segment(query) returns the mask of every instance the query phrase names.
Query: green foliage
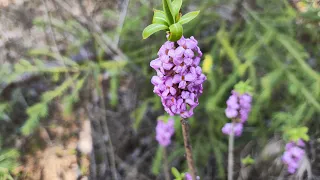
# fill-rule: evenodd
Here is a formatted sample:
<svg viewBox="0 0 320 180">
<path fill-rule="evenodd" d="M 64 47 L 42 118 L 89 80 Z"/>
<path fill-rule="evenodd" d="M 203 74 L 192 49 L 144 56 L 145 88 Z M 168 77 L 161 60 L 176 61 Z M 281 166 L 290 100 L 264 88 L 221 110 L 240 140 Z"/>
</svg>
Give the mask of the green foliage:
<svg viewBox="0 0 320 180">
<path fill-rule="evenodd" d="M 288 141 L 292 141 L 296 142 L 300 139 L 304 140 L 305 141 L 309 141 L 309 137 L 307 133 L 308 133 L 308 128 L 306 127 L 298 127 L 300 128 L 295 128 L 285 129 L 284 134 L 284 139 L 286 139 Z"/>
<path fill-rule="evenodd" d="M 251 165 L 255 163 L 255 160 L 249 155 L 245 157 L 246 158 L 241 159 L 241 163 L 244 165 Z"/>
<path fill-rule="evenodd" d="M 185 24 L 189 22 L 195 18 L 197 17 L 200 12 L 201 11 L 192 11 L 194 12 L 190 12 L 182 16 L 180 20 L 179 19 L 179 23 L 182 25 Z"/>
<path fill-rule="evenodd" d="M 73 104 L 79 101 L 79 94 L 85 83 L 93 68 L 98 68 L 109 73 L 111 77 L 110 85 L 111 89 L 110 94 L 111 100 L 110 102 L 114 107 L 118 101 L 119 74 L 127 64 L 126 60 L 118 61 L 101 61 L 98 63 L 88 63 L 81 66 L 67 56 L 63 56 L 57 52 L 53 52 L 49 47 L 43 47 L 39 49 L 33 49 L 28 52 L 29 56 L 34 57 L 32 60 L 22 59 L 12 67 L 8 64 L 4 64 L 1 68 L 0 75 L 8 78 L 1 78 L 1 83 L 9 84 L 18 80 L 25 76 L 42 75 L 46 75 L 50 77 L 54 83 L 61 84 L 52 90 L 47 91 L 43 93 L 39 102 L 31 105 L 25 110 L 28 117 L 20 129 L 23 135 L 30 135 L 39 125 L 40 120 L 48 116 L 50 103 L 61 96 L 64 107 L 64 113 L 71 115 Z M 76 41 L 72 41 L 72 45 L 67 51 L 73 52 L 75 48 L 79 48 L 84 42 L 88 41 L 89 35 L 88 31 L 77 22 L 72 20 L 66 22 L 53 18 L 51 24 L 55 30 L 75 36 Z M 0 107 L 0 120 L 6 120 L 10 117 L 7 115 L 10 105 L 3 103 Z M 46 26 L 49 22 L 38 18 L 34 20 L 34 24 L 40 28 L 46 28 Z M 55 62 L 49 61 L 43 61 L 44 57 L 55 60 Z M 102 49 L 105 47 L 97 47 Z"/>
<path fill-rule="evenodd" d="M 159 145 L 156 152 L 155 157 L 153 160 L 152 165 L 151 172 L 156 175 L 158 175 L 159 174 L 162 167 L 162 163 L 163 151 L 163 147 Z"/>
<path fill-rule="evenodd" d="M 9 103 L 0 103 L 0 121 L 3 120 L 9 120 L 9 118 L 8 114 L 10 106 Z M 1 141 L 0 143 L 1 145 Z"/>
<path fill-rule="evenodd" d="M 176 24 L 172 24 L 169 28 L 170 31 L 169 38 L 171 41 L 177 41 L 182 37 L 183 33 L 183 28 L 181 24 L 179 23 L 174 23 Z"/>
<path fill-rule="evenodd" d="M 115 76 L 113 76 L 112 78 L 111 76 L 110 85 L 110 103 L 112 107 L 115 107 L 118 103 L 118 92 L 119 82 L 119 78 Z"/>
<path fill-rule="evenodd" d="M 174 14 L 173 15 L 174 11 L 172 5 L 172 4 L 171 0 L 162 0 L 163 7 L 163 11 L 165 12 L 167 20 L 168 20 L 168 24 L 170 25 L 175 23 Z"/>
<path fill-rule="evenodd" d="M 196 17 L 197 17 L 200 11 L 196 11 L 188 13 L 183 16 L 180 12 L 180 11 L 182 4 L 182 0 L 173 0 L 175 1 L 167 0 L 162 0 L 163 10 L 163 11 L 158 10 L 154 10 L 153 21 L 152 19 L 152 24 L 148 26 L 143 30 L 142 35 L 143 39 L 147 38 L 151 35 L 157 32 L 162 30 L 166 30 L 169 35 L 168 40 L 175 42 L 181 38 L 183 34 L 183 29 L 182 25 L 187 23 L 194 19 Z"/>
<path fill-rule="evenodd" d="M 45 103 L 38 103 L 28 108 L 27 111 L 28 118 L 24 124 L 21 128 L 21 130 L 22 134 L 27 135 L 31 134 L 36 128 L 38 126 L 40 119 L 46 117 L 48 113 L 48 105 Z"/>
<path fill-rule="evenodd" d="M 239 70 L 241 64 L 240 60 L 237 56 L 236 50 L 231 46 L 229 38 L 229 34 L 225 31 L 224 27 L 222 27 L 217 34 L 217 39 L 222 46 L 223 49 L 227 55 L 230 59 L 232 63 L 235 70 L 236 71 L 240 73 L 240 68 Z M 245 72 L 241 72 L 242 75 Z"/>
<path fill-rule="evenodd" d="M 254 88 L 250 86 L 248 81 L 245 82 L 241 81 L 235 85 L 234 88 L 235 91 L 241 94 L 246 93 L 252 94 L 253 89 Z"/>
<path fill-rule="evenodd" d="M 144 40 L 145 39 L 147 38 L 151 35 L 159 31 L 163 30 L 167 30 L 168 28 L 168 26 L 167 25 L 159 24 L 152 24 L 148 26 L 144 29 L 142 35 Z"/>
<path fill-rule="evenodd" d="M 11 176 L 9 171 L 7 170 L 9 169 L 1 168 L 0 169 L 0 179 L 7 180 L 13 180 L 15 179 Z"/>
<path fill-rule="evenodd" d="M 64 106 L 64 114 L 67 115 L 71 115 L 72 111 L 72 107 L 74 103 L 78 102 L 80 100 L 79 97 L 80 90 L 82 89 L 86 80 L 87 76 L 84 76 L 86 77 L 80 79 L 76 82 L 75 87 L 72 92 L 72 93 L 68 95 L 68 94 L 64 96 L 62 102 Z"/>
<path fill-rule="evenodd" d="M 173 14 L 172 15 L 174 19 L 175 17 L 175 22 L 178 22 L 180 17 L 179 15 L 182 4 L 182 0 L 173 0 L 172 3 Z"/>
<path fill-rule="evenodd" d="M 112 106 L 117 105 L 118 97 L 119 77 L 120 73 L 127 64 L 126 60 L 118 61 L 106 61 L 102 60 L 97 63 L 93 63 L 89 62 L 81 66 L 67 56 L 64 56 L 57 52 L 53 52 L 49 47 L 43 47 L 39 49 L 32 49 L 28 53 L 28 55 L 34 58 L 31 60 L 22 59 L 11 68 L 10 65 L 6 64 L 1 68 L 0 75 L 8 77 L 4 79 L 1 79 L 1 83 L 9 84 L 18 80 L 23 76 L 42 75 L 46 75 L 50 77 L 55 84 L 60 84 L 52 90 L 47 91 L 42 94 L 39 102 L 32 105 L 25 110 L 28 117 L 20 129 L 23 135 L 30 135 L 39 126 L 40 120 L 48 116 L 50 103 L 58 98 L 62 98 L 62 103 L 64 107 L 64 115 L 71 115 L 73 104 L 79 101 L 79 94 L 85 83 L 88 77 L 95 68 L 99 68 L 103 71 L 107 71 L 111 78 L 110 83 L 110 102 Z M 76 37 L 69 49 L 65 50 L 72 53 L 86 42 L 87 42 L 90 36 L 87 29 L 74 20 L 64 21 L 52 18 L 51 23 L 52 27 L 59 32 L 67 33 L 72 36 Z M 0 109 L 0 118 L 2 119 L 7 118 L 6 113 L 10 107 L 6 104 L 1 104 Z M 45 28 L 49 22 L 40 18 L 36 18 L 33 23 L 40 28 Z M 53 59 L 54 62 L 44 61 L 44 57 L 46 58 Z M 100 47 L 99 45 L 98 49 L 105 49 L 105 47 Z M 99 42 L 101 42 L 100 37 L 99 38 Z"/>
<path fill-rule="evenodd" d="M 152 24 L 143 31 L 143 39 L 161 30 L 176 31 L 169 37 L 175 41 L 183 32 L 186 37 L 193 35 L 198 39 L 200 48 L 206 55 L 201 65 L 207 76 L 207 80 L 204 85 L 204 92 L 199 101 L 199 105 L 195 110 L 194 118 L 190 120 L 191 140 L 199 174 L 203 174 L 205 168 L 208 164 L 208 159 L 214 158 L 217 169 L 217 179 L 225 179 L 225 156 L 227 149 L 227 139 L 221 133 L 222 126 L 229 121 L 225 116 L 226 101 L 235 85 L 241 81 L 250 82 L 250 92 L 254 93 L 252 109 L 248 122 L 245 126 L 243 136 L 237 139 L 236 147 L 243 147 L 248 141 L 255 141 L 258 147 L 252 151 L 260 150 L 269 138 L 273 137 L 275 132 L 283 133 L 283 138 L 288 141 L 300 139 L 308 140 L 308 134 L 316 134 L 319 128 L 320 96 L 319 62 L 320 36 L 318 14 L 319 10 L 310 6 L 302 13 L 289 5 L 288 1 L 264 0 L 257 0 L 257 9 L 244 6 L 234 11 L 242 15 L 234 17 L 233 10 L 225 11 L 223 7 L 227 4 L 236 8 L 235 2 L 218 0 L 212 1 L 200 0 L 196 2 L 186 1 L 189 9 L 200 9 L 202 13 L 195 11 L 181 15 L 181 0 L 163 0 L 163 11 L 157 10 L 151 11 L 150 4 L 158 4 L 139 0 L 132 0 L 121 34 L 121 40 L 118 47 L 128 56 L 129 62 L 125 59 L 114 61 L 103 59 L 107 48 L 104 35 L 93 33 L 98 55 L 98 62 L 92 61 L 79 65 L 72 61 L 69 57 L 78 51 L 81 46 L 91 38 L 90 34 L 87 29 L 74 20 L 63 21 L 53 18 L 53 28 L 58 32 L 64 32 L 74 40 L 67 47 L 66 54 L 61 56 L 47 47 L 31 50 L 29 54 L 32 58 L 19 61 L 12 67 L 7 63 L 2 64 L 0 73 L 1 85 L 14 82 L 25 74 L 36 74 L 50 78 L 56 86 L 43 94 L 39 102 L 30 105 L 27 110 L 28 118 L 21 130 L 24 135 L 31 134 L 39 125 L 40 120 L 48 116 L 51 103 L 61 98 L 67 114 L 72 113 L 72 105 L 79 101 L 80 92 L 85 86 L 88 80 L 87 76 L 94 76 L 95 83 L 100 95 L 107 92 L 111 105 L 116 107 L 119 98 L 118 90 L 121 86 L 121 75 L 124 70 L 129 74 L 135 74 L 144 84 L 138 89 L 151 88 L 147 91 L 140 92 L 138 108 L 132 111 L 133 127 L 137 132 L 147 112 L 161 113 L 161 102 L 158 97 L 153 94 L 149 79 L 154 73 L 149 66 L 150 60 L 155 59 L 158 50 L 165 40 L 162 36 L 153 36 L 144 42 L 140 41 L 141 33 L 141 28 L 147 26 L 144 18 L 153 16 Z M 182 157 L 184 152 L 179 118 L 175 118 L 175 125 L 174 148 L 169 155 L 170 162 Z M 155 175 L 160 173 L 162 153 L 159 147 L 153 160 L 152 171 Z M 0 119 L 6 120 L 11 108 L 11 103 L 2 102 L 0 106 Z M 106 92 L 102 92 L 100 75 L 106 72 L 111 88 Z M 118 20 L 117 12 L 105 11 L 104 15 L 112 20 Z M 33 22 L 40 28 L 45 28 L 49 23 L 42 19 L 37 19 Z M 243 159 L 243 164 L 253 164 L 254 158 L 247 157 Z M 184 177 L 177 170 L 173 170 L 177 180 Z M 104 33 L 111 36 L 118 31 L 109 31 Z M 247 89 L 243 83 L 240 87 L 234 87 L 241 90 Z M 54 62 L 60 66 L 48 66 L 49 62 Z M 186 163 L 182 163 L 180 169 L 186 169 Z M 190 21 L 199 16 L 200 21 Z M 181 28 L 187 22 L 188 26 Z"/>
<path fill-rule="evenodd" d="M 17 165 L 16 161 L 19 156 L 19 152 L 17 150 L 11 149 L 7 149 L 9 150 L 1 150 L 0 153 L 0 168 L 2 169 L 6 169 L 11 170 L 17 166 Z"/>
<path fill-rule="evenodd" d="M 99 62 L 98 67 L 99 68 L 106 70 L 112 74 L 110 75 L 118 75 L 128 63 L 127 61 L 123 60 L 121 61 L 107 61 Z"/>
<path fill-rule="evenodd" d="M 171 170 L 172 173 L 175 178 L 174 180 L 184 180 L 182 179 L 186 176 L 185 175 L 184 173 L 180 173 L 175 167 L 172 167 Z"/>
<path fill-rule="evenodd" d="M 11 173 L 18 165 L 17 161 L 18 159 L 20 154 L 19 153 L 16 149 L 1 149 L 2 145 L 1 138 L 0 136 L 0 179 L 7 180 L 13 180 L 13 176 L 12 178 Z"/>
<path fill-rule="evenodd" d="M 304 137 L 301 127 L 309 127 L 309 134 L 315 134 L 320 124 L 317 120 L 320 112 L 319 107 L 320 100 L 319 61 L 320 35 L 319 27 L 312 21 L 317 19 L 313 11 L 308 12 L 314 17 L 310 18 L 305 17 L 305 12 L 301 13 L 294 8 L 286 1 L 273 1 L 257 0 L 257 9 L 244 6 L 239 9 L 241 16 L 236 17 L 219 8 L 225 1 L 201 1 L 194 3 L 185 0 L 185 4 L 191 5 L 193 9 L 198 9 L 202 12 L 199 16 L 200 21 L 192 21 L 183 29 L 185 37 L 194 36 L 199 40 L 200 47 L 206 55 L 201 65 L 203 70 L 206 74 L 207 80 L 204 85 L 204 92 L 199 101 L 199 105 L 195 110 L 195 117 L 190 130 L 194 153 L 198 168 L 207 165 L 207 157 L 214 156 L 217 166 L 218 178 L 223 179 L 225 174 L 224 167 L 226 147 L 226 139 L 221 134 L 221 129 L 224 124 L 229 121 L 225 116 L 226 101 L 231 91 L 236 84 L 241 81 L 248 83 L 251 87 L 249 91 L 254 95 L 252 109 L 247 124 L 244 129 L 244 135 L 237 140 L 236 147 L 241 147 L 251 140 L 259 143 L 259 148 L 263 147 L 270 137 L 274 137 L 274 132 L 284 133 L 286 129 L 298 129 L 292 137 Z M 135 63 L 143 69 L 143 75 L 147 77 L 154 75 L 149 66 L 150 60 L 155 59 L 157 51 L 164 41 L 162 36 L 154 36 L 146 43 L 137 43 L 137 39 L 132 40 L 133 35 L 138 37 L 140 27 L 145 26 L 144 22 L 133 20 L 150 16 L 150 6 L 145 4 L 133 6 L 139 9 L 139 13 L 129 12 L 137 18 L 128 17 L 123 34 L 124 41 L 121 47 Z M 175 149 L 183 148 L 183 141 L 176 132 L 175 139 Z M 154 94 L 148 94 L 142 101 L 149 99 Z M 179 23 L 183 22 L 183 16 L 180 16 Z M 177 128 L 179 128 L 179 122 L 177 118 Z M 228 1 L 231 4 L 235 6 L 234 2 Z M 203 171 L 199 168 L 200 173 Z"/>
<path fill-rule="evenodd" d="M 161 25 L 161 24 L 166 26 L 167 27 L 168 27 L 168 23 L 166 17 L 166 15 L 163 11 L 154 9 L 154 14 L 152 22 L 153 24 L 157 24 Z"/>
<path fill-rule="evenodd" d="M 149 102 L 148 101 L 144 101 L 140 106 L 131 113 L 131 117 L 134 119 L 133 128 L 136 130 L 138 130 L 139 127 L 141 122 L 142 121 L 145 114 L 147 110 Z"/>
<path fill-rule="evenodd" d="M 27 135 L 31 134 L 38 125 L 41 118 L 47 117 L 48 113 L 48 107 L 50 102 L 56 98 L 63 95 L 64 92 L 72 85 L 73 85 L 73 81 L 77 79 L 78 75 L 77 73 L 74 77 L 67 80 L 59 86 L 53 90 L 45 92 L 42 96 L 42 101 L 28 108 L 27 111 L 28 118 L 24 124 L 21 129 L 21 131 L 23 135 Z"/>
</svg>

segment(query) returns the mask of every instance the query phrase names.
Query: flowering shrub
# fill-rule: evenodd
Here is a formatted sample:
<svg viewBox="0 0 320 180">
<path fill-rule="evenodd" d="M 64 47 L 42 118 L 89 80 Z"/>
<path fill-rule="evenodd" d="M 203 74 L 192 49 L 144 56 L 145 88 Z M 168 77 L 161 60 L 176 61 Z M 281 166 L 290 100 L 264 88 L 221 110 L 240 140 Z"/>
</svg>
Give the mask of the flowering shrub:
<svg viewBox="0 0 320 180">
<path fill-rule="evenodd" d="M 195 18 L 200 12 L 196 11 L 188 13 L 183 16 L 180 10 L 182 5 L 182 0 L 177 0 L 173 1 L 169 0 L 163 0 L 162 3 L 163 7 L 163 11 L 159 10 L 154 10 L 154 15 L 152 24 L 148 26 L 143 30 L 142 35 L 144 39 L 147 38 L 154 33 L 166 29 L 168 41 L 162 45 L 158 53 L 158 58 L 150 62 L 150 66 L 157 71 L 157 76 L 153 76 L 151 80 L 152 84 L 155 86 L 153 91 L 159 96 L 166 112 L 171 116 L 178 115 L 182 118 L 181 122 L 185 148 L 189 171 L 194 180 L 196 177 L 196 169 L 193 161 L 192 152 L 189 135 L 189 126 L 187 118 L 192 117 L 194 108 L 199 104 L 198 99 L 203 90 L 202 83 L 206 80 L 206 76 L 202 73 L 202 69 L 199 65 L 202 54 L 197 41 L 194 37 L 188 38 L 183 37 L 183 25 Z M 167 132 L 163 132 L 161 124 L 157 128 L 157 140 L 161 145 L 166 146 L 170 144 L 170 139 L 171 135 Z M 169 180 L 168 170 L 165 170 L 167 180 Z M 167 163 L 165 169 L 169 169 Z M 165 152 L 163 157 L 166 157 Z"/>
<path fill-rule="evenodd" d="M 177 114 L 184 118 L 192 117 L 194 108 L 199 104 L 198 97 L 202 94 L 203 90 L 202 83 L 206 80 L 206 76 L 202 73 L 202 69 L 199 65 L 202 54 L 198 46 L 198 42 L 192 36 L 190 39 L 182 37 L 177 43 L 167 41 L 160 49 L 158 53 L 158 58 L 150 62 L 150 66 L 157 71 L 157 76 L 153 76 L 151 81 L 154 86 L 154 93 L 161 97 L 162 104 L 166 112 L 172 116 Z"/>
</svg>

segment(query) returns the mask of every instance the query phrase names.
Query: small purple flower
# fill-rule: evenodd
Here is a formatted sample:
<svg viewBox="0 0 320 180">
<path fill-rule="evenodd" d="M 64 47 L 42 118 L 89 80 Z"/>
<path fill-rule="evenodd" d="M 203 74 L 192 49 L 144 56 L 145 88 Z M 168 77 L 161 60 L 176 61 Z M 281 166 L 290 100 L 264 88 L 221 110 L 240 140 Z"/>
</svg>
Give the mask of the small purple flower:
<svg viewBox="0 0 320 180">
<path fill-rule="evenodd" d="M 304 142 L 300 139 L 297 143 L 293 142 L 290 142 L 286 144 L 285 151 L 282 157 L 282 159 L 283 163 L 287 165 L 288 169 L 288 172 L 292 174 L 295 173 L 296 170 L 299 166 L 300 162 L 304 156 L 305 154 L 305 152 L 303 148 L 305 146 Z"/>
<path fill-rule="evenodd" d="M 233 121 L 237 122 L 239 122 L 234 124 L 234 132 L 235 136 L 241 136 L 243 129 L 243 123 L 245 123 L 248 118 L 249 114 L 251 110 L 251 105 L 252 97 L 248 94 L 247 93 L 241 94 L 233 90 L 231 95 L 226 102 L 227 106 L 225 113 L 228 118 L 233 119 Z M 229 135 L 231 134 L 232 123 L 227 123 L 222 129 L 222 133 Z"/>
<path fill-rule="evenodd" d="M 247 121 L 251 108 L 252 96 L 248 95 L 250 94 L 245 93 L 241 95 L 235 91 L 233 89 L 232 94 L 227 101 L 227 108 L 225 111 L 225 113 L 228 118 L 234 119 L 238 119 L 243 123 Z"/>
<path fill-rule="evenodd" d="M 238 115 L 238 111 L 235 109 L 231 108 L 227 108 L 225 111 L 226 116 L 229 118 L 236 118 Z"/>
<path fill-rule="evenodd" d="M 188 173 L 185 173 L 185 180 L 192 180 L 192 176 Z M 196 180 L 200 180 L 200 177 L 198 176 L 197 175 Z"/>
<path fill-rule="evenodd" d="M 305 144 L 303 140 L 301 139 L 300 139 L 297 141 L 297 145 L 301 147 L 305 147 Z"/>
<path fill-rule="evenodd" d="M 206 76 L 202 73 L 202 69 L 199 65 L 202 54 L 198 45 L 198 43 L 193 36 L 190 39 L 182 37 L 176 44 L 168 41 L 161 47 L 158 53 L 158 58 L 150 62 L 150 66 L 157 71 L 157 76 L 153 76 L 151 80 L 152 84 L 155 86 L 153 92 L 159 96 L 166 112 L 167 112 L 172 116 L 177 114 L 184 118 L 192 117 L 194 108 L 198 105 L 198 99 L 203 91 L 202 83 L 206 80 Z"/>
<path fill-rule="evenodd" d="M 173 119 L 169 119 L 167 123 L 159 119 L 156 128 L 156 139 L 160 145 L 164 147 L 168 146 L 171 142 L 171 137 L 174 133 L 174 121 Z"/>
<path fill-rule="evenodd" d="M 243 129 L 243 124 L 241 123 L 234 123 L 233 127 L 234 135 L 237 136 L 241 136 Z M 222 129 L 222 132 L 227 135 L 231 135 L 232 131 L 232 123 L 226 123 Z"/>
</svg>

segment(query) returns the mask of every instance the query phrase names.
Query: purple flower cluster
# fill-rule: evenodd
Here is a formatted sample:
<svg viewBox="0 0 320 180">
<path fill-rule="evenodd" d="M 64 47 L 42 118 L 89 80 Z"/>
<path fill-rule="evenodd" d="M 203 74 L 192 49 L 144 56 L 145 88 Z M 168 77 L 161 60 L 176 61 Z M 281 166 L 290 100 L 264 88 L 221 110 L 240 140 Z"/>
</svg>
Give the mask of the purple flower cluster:
<svg viewBox="0 0 320 180">
<path fill-rule="evenodd" d="M 233 126 L 234 135 L 237 136 L 241 136 L 243 129 L 243 124 L 241 123 L 234 123 Z M 232 131 L 232 123 L 226 123 L 224 127 L 222 128 L 222 132 L 225 134 L 230 135 Z"/>
<path fill-rule="evenodd" d="M 237 92 L 233 90 L 232 93 L 232 94 L 227 101 L 227 108 L 225 111 L 226 116 L 229 118 L 234 119 L 232 118 L 240 119 L 240 122 L 243 123 L 248 119 L 249 112 L 251 111 L 251 104 L 252 98 L 249 94 L 245 93 L 241 95 Z"/>
<path fill-rule="evenodd" d="M 227 107 L 225 111 L 226 116 L 231 119 L 238 123 L 234 123 L 233 128 L 236 137 L 237 136 L 241 136 L 243 128 L 243 124 L 247 121 L 251 108 L 252 96 L 247 93 L 241 94 L 233 90 L 231 95 L 227 101 Z M 232 123 L 226 123 L 224 127 L 222 128 L 222 132 L 225 134 L 230 135 L 232 131 Z"/>
<path fill-rule="evenodd" d="M 179 114 L 183 118 L 192 117 L 194 108 L 199 104 L 198 97 L 202 94 L 203 90 L 202 84 L 206 80 L 206 76 L 202 73 L 202 69 L 199 65 L 202 54 L 197 41 L 194 37 L 188 38 L 182 37 L 177 43 L 168 41 L 162 45 L 158 53 L 158 58 L 150 62 L 150 66 L 157 71 L 157 76 L 153 76 L 151 80 L 152 84 L 155 86 L 153 92 L 160 96 L 163 105 L 166 112 L 172 116 Z"/>
<path fill-rule="evenodd" d="M 160 145 L 164 147 L 168 146 L 171 142 L 171 137 L 174 133 L 174 120 L 170 118 L 166 124 L 163 120 L 158 120 L 158 122 L 156 128 L 156 139 Z"/>
<path fill-rule="evenodd" d="M 185 173 L 185 180 L 192 180 L 192 176 L 188 173 Z M 198 176 L 197 175 L 196 180 L 200 180 L 200 177 Z"/>
<path fill-rule="evenodd" d="M 287 143 L 285 149 L 285 151 L 282 157 L 282 161 L 288 166 L 288 172 L 292 174 L 295 173 L 296 170 L 299 166 L 301 160 L 305 154 L 303 147 L 305 147 L 305 143 L 300 139 L 297 143 L 293 142 Z"/>
</svg>

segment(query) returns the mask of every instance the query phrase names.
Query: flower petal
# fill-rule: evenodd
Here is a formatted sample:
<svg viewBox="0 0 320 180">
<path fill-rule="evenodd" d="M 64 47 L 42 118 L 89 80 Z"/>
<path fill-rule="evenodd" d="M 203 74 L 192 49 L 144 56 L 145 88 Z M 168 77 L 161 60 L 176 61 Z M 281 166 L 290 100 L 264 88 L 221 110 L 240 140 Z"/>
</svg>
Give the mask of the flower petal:
<svg viewBox="0 0 320 180">
<path fill-rule="evenodd" d="M 197 76 L 191 73 L 189 73 L 185 75 L 185 80 L 190 82 L 191 81 L 197 80 L 195 79 L 198 77 L 195 77 Z"/>
</svg>

